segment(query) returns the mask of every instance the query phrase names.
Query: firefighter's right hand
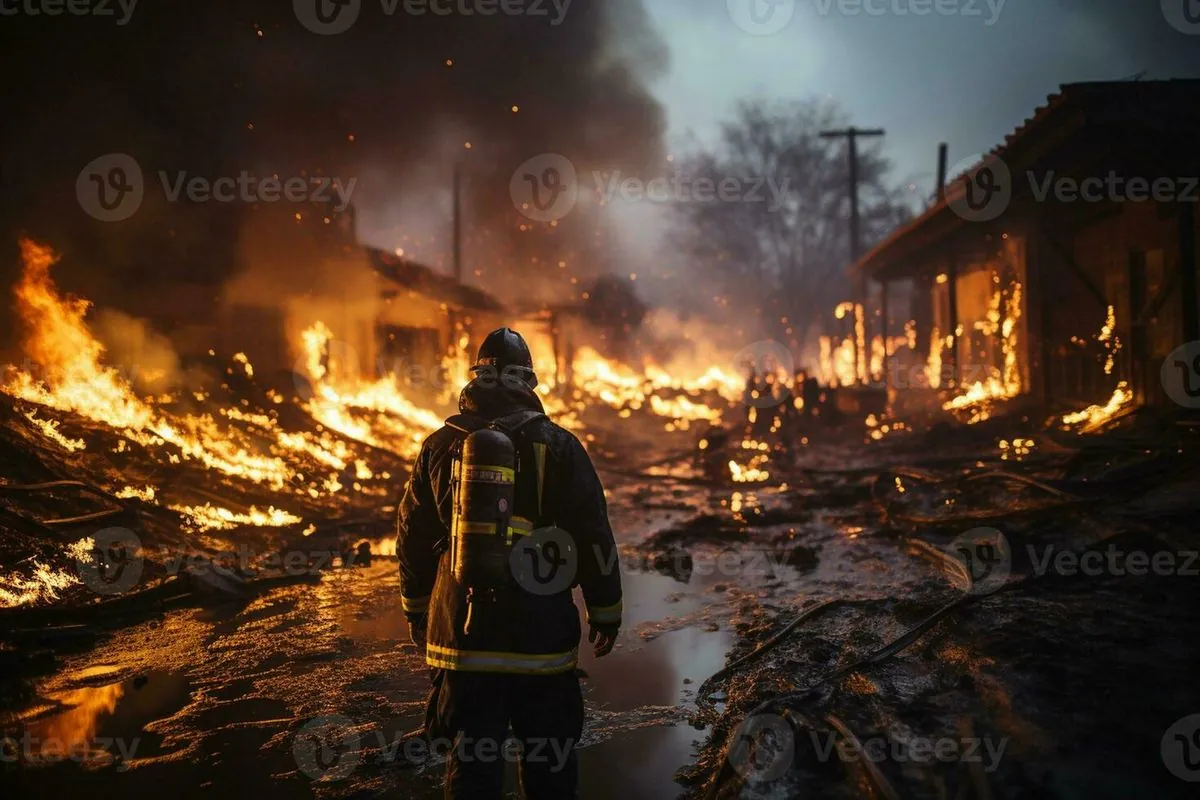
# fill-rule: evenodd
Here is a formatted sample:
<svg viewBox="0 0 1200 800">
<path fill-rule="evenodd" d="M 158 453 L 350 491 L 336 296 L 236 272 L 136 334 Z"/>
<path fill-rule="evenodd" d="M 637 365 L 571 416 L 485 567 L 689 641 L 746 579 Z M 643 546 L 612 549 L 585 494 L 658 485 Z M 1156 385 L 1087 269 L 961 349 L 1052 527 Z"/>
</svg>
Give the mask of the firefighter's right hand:
<svg viewBox="0 0 1200 800">
<path fill-rule="evenodd" d="M 594 655 L 598 658 L 605 656 L 611 652 L 615 644 L 619 629 L 619 625 L 591 625 L 588 640 L 594 647 Z"/>
<path fill-rule="evenodd" d="M 409 630 L 411 642 L 420 649 L 424 649 L 426 645 L 427 627 L 427 619 L 422 618 L 418 619 L 409 619 Z"/>
</svg>

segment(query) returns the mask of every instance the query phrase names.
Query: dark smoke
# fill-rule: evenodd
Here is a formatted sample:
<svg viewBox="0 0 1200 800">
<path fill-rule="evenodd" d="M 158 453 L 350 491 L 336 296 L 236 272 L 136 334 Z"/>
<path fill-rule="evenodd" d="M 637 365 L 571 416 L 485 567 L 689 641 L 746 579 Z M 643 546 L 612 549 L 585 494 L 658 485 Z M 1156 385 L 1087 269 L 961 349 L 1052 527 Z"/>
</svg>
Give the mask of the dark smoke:
<svg viewBox="0 0 1200 800">
<path fill-rule="evenodd" d="M 202 316 L 221 282 L 239 268 L 245 241 L 282 231 L 277 250 L 285 260 L 312 257 L 329 237 L 302 224 L 287 225 L 297 208 L 164 202 L 155 172 L 165 170 L 213 178 L 246 170 L 260 176 L 323 175 L 355 179 L 360 233 L 372 243 L 448 267 L 450 163 L 465 157 L 468 277 L 495 291 L 534 283 L 569 286 L 556 262 L 570 258 L 572 271 L 603 272 L 603 231 L 585 214 L 522 232 L 508 193 L 509 176 L 521 161 L 543 152 L 561 152 L 582 169 L 640 169 L 660 161 L 664 116 L 644 82 L 664 67 L 665 50 L 649 27 L 639 0 L 573 0 L 559 26 L 548 1 L 549 16 L 384 16 L 379 0 L 364 0 L 358 23 L 341 35 L 321 36 L 304 29 L 287 0 L 141 1 L 123 27 L 112 18 L 20 15 L 0 20 L 0 60 L 5 72 L 0 131 L 0 229 L 5 286 L 12 282 L 19 232 L 48 242 L 66 256 L 59 273 L 64 285 L 101 303 L 162 316 Z M 75 199 L 75 181 L 81 167 L 110 151 L 135 156 L 146 174 L 147 195 L 140 212 L 124 222 L 102 223 L 87 217 Z"/>
</svg>

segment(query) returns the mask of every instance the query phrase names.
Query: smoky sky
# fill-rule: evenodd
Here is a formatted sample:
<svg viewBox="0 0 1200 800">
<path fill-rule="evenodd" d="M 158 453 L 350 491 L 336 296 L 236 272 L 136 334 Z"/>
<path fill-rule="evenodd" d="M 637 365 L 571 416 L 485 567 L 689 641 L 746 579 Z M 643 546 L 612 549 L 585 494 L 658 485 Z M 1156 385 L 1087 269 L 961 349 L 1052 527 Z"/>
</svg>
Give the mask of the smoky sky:
<svg viewBox="0 0 1200 800">
<path fill-rule="evenodd" d="M 75 196 L 76 176 L 95 157 L 113 152 L 134 155 L 153 185 L 159 170 L 211 178 L 240 173 L 331 176 L 357 180 L 354 197 L 363 239 L 448 269 L 450 164 L 461 159 L 466 177 L 466 277 L 504 296 L 546 297 L 545 288 L 575 290 L 572 273 L 633 272 L 614 245 L 621 238 L 652 244 L 662 219 L 640 207 L 621 219 L 619 235 L 593 216 L 575 212 L 556 227 L 522 231 L 507 191 L 513 167 L 537 153 L 562 152 L 582 170 L 654 171 L 673 136 L 694 128 L 708 142 L 741 97 L 833 98 L 858 125 L 886 127 L 885 153 L 922 196 L 930 193 L 937 142 L 948 141 L 953 162 L 996 145 L 1064 82 L 1200 76 L 1200 35 L 1186 35 L 1167 24 L 1160 0 L 1006 0 L 991 26 L 988 0 L 969 0 L 985 17 L 836 14 L 837 0 L 796 0 L 795 19 L 774 36 L 751 36 L 734 25 L 725 0 L 574 0 L 566 5 L 532 0 L 509 7 L 546 13 L 420 15 L 384 13 L 384 0 L 363 0 L 356 23 L 343 33 L 322 36 L 305 28 L 289 0 L 138 1 L 124 25 L 116 2 L 105 4 L 116 16 L 30 15 L 42 0 L 0 0 L 0 36 L 0 283 L 12 282 L 18 232 L 34 235 L 64 252 L 63 284 L 104 304 L 141 309 L 157 287 L 186 282 L 215 285 L 236 268 L 246 232 L 280 230 L 254 252 L 277 253 L 282 264 L 318 250 L 304 226 L 286 227 L 286 207 L 249 210 L 242 204 L 166 203 L 158 188 L 134 217 L 121 223 L 99 223 L 83 212 Z M 159 315 L 197 310 L 165 306 Z M 10 320 L 0 314 L 0 340 Z"/>
<path fill-rule="evenodd" d="M 748 95 L 791 98 L 828 97 L 844 106 L 858 126 L 886 128 L 883 152 L 895 162 L 898 178 L 914 177 L 922 196 L 931 194 L 938 142 L 948 142 L 953 162 L 995 147 L 1066 82 L 1200 78 L 1200 28 L 1190 35 L 1170 25 L 1163 6 L 1172 2 L 1178 10 L 1196 0 L 944 0 L 935 4 L 961 13 L 898 14 L 893 9 L 919 9 L 917 0 L 876 0 L 843 6 L 859 13 L 841 13 L 841 0 L 795 0 L 793 17 L 783 30 L 763 36 L 750 35 L 732 23 L 724 1 L 652 0 L 646 4 L 671 51 L 671 73 L 654 88 L 668 109 L 672 136 L 692 129 L 704 140 L 714 140 L 720 122 L 731 114 L 735 103 Z M 886 13 L 866 14 L 867 4 Z"/>
<path fill-rule="evenodd" d="M 0 16 L 3 110 L 0 120 L 0 230 L 8 279 L 20 231 L 46 240 L 66 255 L 63 269 L 74 289 L 120 305 L 124 288 L 167 281 L 216 282 L 233 267 L 247 212 L 237 204 L 164 203 L 157 172 L 213 178 L 240 174 L 320 175 L 357 180 L 355 202 L 370 228 L 398 241 L 402 227 L 387 219 L 389 209 L 407 209 L 429 229 L 411 231 L 415 249 L 440 236 L 435 251 L 447 250 L 445 217 L 452 161 L 464 160 L 472 238 L 488 240 L 497 258 L 523 255 L 508 186 L 514 167 L 540 152 L 559 152 L 582 166 L 639 169 L 661 157 L 665 116 L 645 83 L 666 65 L 665 47 L 649 26 L 639 0 L 575 0 L 565 4 L 539 0 L 504 5 L 524 13 L 462 13 L 489 3 L 457 3 L 451 15 L 406 14 L 404 2 L 389 16 L 381 0 L 364 0 L 353 27 L 335 35 L 319 35 L 302 25 L 290 1 L 182 2 L 140 0 L 125 25 L 117 17 L 29 14 Z M 147 202 L 131 220 L 99 223 L 81 212 L 74 186 L 81 167 L 106 152 L 132 155 L 146 174 Z M 553 251 L 571 250 L 570 242 L 558 241 Z"/>
</svg>

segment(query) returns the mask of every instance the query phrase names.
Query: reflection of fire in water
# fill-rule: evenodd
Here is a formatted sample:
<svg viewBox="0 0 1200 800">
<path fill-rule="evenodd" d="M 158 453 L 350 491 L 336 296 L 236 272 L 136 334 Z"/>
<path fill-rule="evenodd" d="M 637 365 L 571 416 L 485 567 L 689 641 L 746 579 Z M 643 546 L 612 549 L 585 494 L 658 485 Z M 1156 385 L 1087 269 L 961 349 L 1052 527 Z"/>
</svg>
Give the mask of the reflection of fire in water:
<svg viewBox="0 0 1200 800">
<path fill-rule="evenodd" d="M 112 714 L 124 693 L 124 686 L 121 682 L 103 686 L 78 688 L 50 695 L 48 699 L 62 706 L 65 710 L 48 717 L 30 722 L 26 728 L 32 751 L 25 754 L 33 764 L 52 763 L 67 758 L 74 758 L 89 762 L 105 762 L 111 757 L 109 751 L 97 746 L 97 734 L 102 717 Z M 83 671 L 79 677 L 86 678 L 102 675 L 112 670 L 105 667 L 94 667 Z"/>
</svg>

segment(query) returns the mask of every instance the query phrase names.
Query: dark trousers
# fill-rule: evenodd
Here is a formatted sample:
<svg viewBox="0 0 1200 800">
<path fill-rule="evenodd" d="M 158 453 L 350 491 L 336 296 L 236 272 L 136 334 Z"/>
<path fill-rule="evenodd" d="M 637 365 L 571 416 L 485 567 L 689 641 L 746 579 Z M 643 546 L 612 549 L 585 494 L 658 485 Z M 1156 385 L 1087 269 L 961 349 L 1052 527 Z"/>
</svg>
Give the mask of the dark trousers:
<svg viewBox="0 0 1200 800">
<path fill-rule="evenodd" d="M 583 704 L 579 681 L 573 670 L 556 675 L 523 675 L 433 670 L 433 688 L 426 714 L 426 729 L 433 738 L 454 742 L 447 758 L 445 799 L 452 800 L 497 800 L 502 797 L 505 765 L 516 757 L 512 747 L 505 747 L 510 725 L 520 749 L 519 772 L 524 796 L 530 800 L 570 800 L 577 796 L 578 769 L 575 748 L 582 732 Z"/>
</svg>

